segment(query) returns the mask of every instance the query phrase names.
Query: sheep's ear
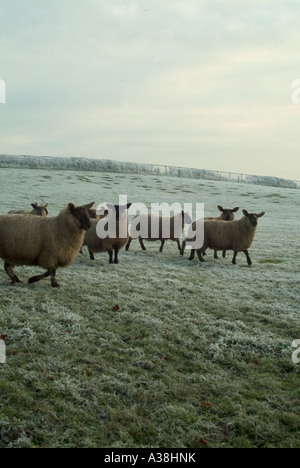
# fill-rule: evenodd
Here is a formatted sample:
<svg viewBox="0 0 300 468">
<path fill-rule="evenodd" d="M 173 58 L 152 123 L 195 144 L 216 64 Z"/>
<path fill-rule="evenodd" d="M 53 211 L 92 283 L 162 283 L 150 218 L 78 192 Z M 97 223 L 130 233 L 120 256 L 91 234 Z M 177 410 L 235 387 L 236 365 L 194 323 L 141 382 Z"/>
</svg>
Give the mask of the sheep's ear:
<svg viewBox="0 0 300 468">
<path fill-rule="evenodd" d="M 219 206 L 216 207 L 219 209 L 219 211 L 224 212 L 224 211 L 223 207 L 219 205 Z"/>
<path fill-rule="evenodd" d="M 72 211 L 70 212 L 74 211 L 75 207 L 76 206 L 72 203 L 69 203 L 68 206 L 69 211 Z"/>
<path fill-rule="evenodd" d="M 232 211 L 233 212 L 237 212 L 239 209 L 239 207 L 235 207 Z"/>
<path fill-rule="evenodd" d="M 48 207 L 48 203 L 43 207 L 47 208 Z"/>
<path fill-rule="evenodd" d="M 243 214 L 246 216 L 248 216 L 249 215 L 247 211 L 248 210 L 243 210 Z"/>
<path fill-rule="evenodd" d="M 113 210 L 115 210 L 115 206 L 113 204 L 107 203 L 106 205 L 108 209 Z"/>
<path fill-rule="evenodd" d="M 87 205 L 86 206 L 87 209 L 90 209 L 94 206 L 95 202 L 93 202 Z"/>
<path fill-rule="evenodd" d="M 37 204 L 31 204 L 32 207 L 35 208 L 37 207 Z"/>
<path fill-rule="evenodd" d="M 115 210 L 117 211 L 118 210 L 121 212 L 125 212 L 127 210 L 131 207 L 132 203 L 128 203 L 127 205 L 117 206 L 119 205 L 115 206 Z"/>
<path fill-rule="evenodd" d="M 258 219 L 259 218 L 265 215 L 265 212 L 262 212 L 258 214 L 257 215 Z"/>
</svg>

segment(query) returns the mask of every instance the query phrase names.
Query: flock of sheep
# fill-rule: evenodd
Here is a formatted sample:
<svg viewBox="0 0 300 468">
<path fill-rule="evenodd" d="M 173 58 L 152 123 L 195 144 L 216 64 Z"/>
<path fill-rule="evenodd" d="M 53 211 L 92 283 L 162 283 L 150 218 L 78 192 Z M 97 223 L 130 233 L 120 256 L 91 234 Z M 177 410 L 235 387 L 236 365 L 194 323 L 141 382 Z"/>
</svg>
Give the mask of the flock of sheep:
<svg viewBox="0 0 300 468">
<path fill-rule="evenodd" d="M 92 261 L 95 253 L 108 251 L 110 263 L 118 263 L 118 252 L 125 247 L 127 251 L 133 240 L 129 233 L 128 216 L 128 210 L 132 204 L 122 205 L 108 205 L 102 215 L 98 215 L 92 203 L 77 207 L 71 202 L 56 217 L 48 217 L 47 205 L 40 205 L 36 203 L 31 205 L 33 210 L 10 211 L 7 215 L 0 216 L 0 256 L 4 261 L 4 267 L 13 284 L 21 282 L 14 272 L 14 267 L 22 265 L 37 266 L 43 268 L 47 272 L 29 279 L 29 283 L 34 283 L 50 276 L 52 287 L 60 287 L 55 278 L 57 269 L 71 265 L 85 244 L 88 248 Z M 166 219 L 161 216 L 155 220 L 159 228 L 157 237 L 151 237 L 151 225 L 154 221 L 153 216 L 149 215 L 140 215 L 132 220 L 132 223 L 145 221 L 148 226 L 148 230 L 138 237 L 142 249 L 147 250 L 143 241 L 161 241 L 160 251 L 162 253 L 166 240 L 171 240 L 177 242 L 179 252 L 183 256 L 187 242 L 194 243 L 197 224 L 201 221 L 204 226 L 204 245 L 200 248 L 191 249 L 190 261 L 194 258 L 196 252 L 201 263 L 207 249 L 213 249 L 217 258 L 217 251 L 223 251 L 224 258 L 227 250 L 234 250 L 233 262 L 235 265 L 238 252 L 245 252 L 249 267 L 252 263 L 248 251 L 253 241 L 259 218 L 263 216 L 264 212 L 256 214 L 243 210 L 244 217 L 235 221 L 235 214 L 240 208 L 225 209 L 218 205 L 221 215 L 215 218 L 205 218 L 192 224 L 192 220 L 187 213 L 182 212 Z M 107 231 L 107 225 L 111 219 L 114 223 L 116 228 L 114 237 L 98 235 Z M 186 224 L 191 225 L 187 238 L 180 245 L 180 239 Z M 162 223 L 168 223 L 170 236 L 166 239 L 163 235 Z"/>
</svg>

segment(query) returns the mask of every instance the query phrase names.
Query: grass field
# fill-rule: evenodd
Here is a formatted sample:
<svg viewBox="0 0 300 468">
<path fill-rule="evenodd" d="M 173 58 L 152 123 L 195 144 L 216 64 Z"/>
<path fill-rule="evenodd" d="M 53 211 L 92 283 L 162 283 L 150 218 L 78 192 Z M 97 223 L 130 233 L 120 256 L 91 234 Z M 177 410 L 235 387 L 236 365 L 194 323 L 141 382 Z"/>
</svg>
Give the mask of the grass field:
<svg viewBox="0 0 300 468">
<path fill-rule="evenodd" d="M 107 254 L 97 254 L 95 262 L 91 262 L 86 249 L 70 268 L 58 271 L 59 290 L 52 289 L 48 279 L 34 285 L 26 284 L 27 279 L 37 273 L 37 268 L 21 267 L 16 269 L 24 284 L 13 287 L 1 266 L 0 273 L 0 335 L 7 334 L 7 364 L 0 364 L 0 447 L 174 447 L 178 448 L 219 447 L 300 447 L 300 366 L 292 363 L 292 341 L 300 338 L 299 301 L 300 269 L 299 217 L 300 191 L 220 182 L 147 176 L 80 172 L 0 169 L 0 214 L 5 214 L 9 209 L 30 207 L 31 202 L 49 202 L 49 215 L 54 215 L 70 201 L 81 204 L 93 201 L 117 203 L 119 194 L 126 194 L 131 202 L 205 203 L 205 215 L 217 215 L 216 205 L 245 208 L 250 212 L 267 212 L 260 220 L 255 240 L 250 250 L 253 266 L 249 268 L 243 253 L 237 257 L 238 266 L 231 265 L 231 253 L 225 259 L 213 260 L 213 252 L 209 252 L 205 264 L 179 257 L 176 244 L 167 243 L 163 254 L 158 253 L 159 244 L 147 244 L 148 251 L 143 253 L 135 240 L 129 252 L 121 251 L 119 265 L 109 265 Z"/>
</svg>

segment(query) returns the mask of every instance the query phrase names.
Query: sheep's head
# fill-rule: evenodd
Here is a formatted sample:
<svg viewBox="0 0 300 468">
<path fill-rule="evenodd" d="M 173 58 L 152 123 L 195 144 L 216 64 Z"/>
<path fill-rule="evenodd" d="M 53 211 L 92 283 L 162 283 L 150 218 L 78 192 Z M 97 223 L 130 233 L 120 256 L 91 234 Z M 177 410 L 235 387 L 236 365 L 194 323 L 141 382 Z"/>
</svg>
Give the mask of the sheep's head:
<svg viewBox="0 0 300 468">
<path fill-rule="evenodd" d="M 88 210 L 89 216 L 91 219 L 95 219 L 97 218 L 97 214 L 96 209 L 92 208 Z"/>
<path fill-rule="evenodd" d="M 234 209 L 225 209 L 221 206 L 218 206 L 219 211 L 221 211 L 222 212 L 221 219 L 225 221 L 230 221 L 234 220 L 235 216 L 234 213 L 236 213 L 239 209 L 239 207 L 235 207 Z"/>
<path fill-rule="evenodd" d="M 264 216 L 265 212 L 262 212 L 258 214 L 252 213 L 249 214 L 247 211 L 248 210 L 243 210 L 243 214 L 248 218 L 250 222 L 253 227 L 256 227 L 258 223 L 258 218 Z"/>
<path fill-rule="evenodd" d="M 89 212 L 88 210 L 92 208 L 95 202 L 94 202 L 87 205 L 76 207 L 73 203 L 69 203 L 68 208 L 70 212 L 74 217 L 75 218 L 80 229 L 86 230 L 86 231 L 90 229 L 91 225 L 91 221 L 89 216 Z"/>
<path fill-rule="evenodd" d="M 34 214 L 38 216 L 47 216 L 48 214 L 48 209 L 47 211 L 48 204 L 44 205 L 39 205 L 36 203 L 32 204 L 31 205 L 34 210 Z"/>
</svg>

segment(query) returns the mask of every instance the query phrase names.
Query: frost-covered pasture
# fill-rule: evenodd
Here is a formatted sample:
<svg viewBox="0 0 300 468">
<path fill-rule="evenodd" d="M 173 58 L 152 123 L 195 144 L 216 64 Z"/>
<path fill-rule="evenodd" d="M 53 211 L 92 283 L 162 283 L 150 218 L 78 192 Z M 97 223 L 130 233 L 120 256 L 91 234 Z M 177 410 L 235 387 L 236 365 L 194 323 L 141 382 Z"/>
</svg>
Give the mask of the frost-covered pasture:
<svg viewBox="0 0 300 468">
<path fill-rule="evenodd" d="M 109 265 L 107 253 L 95 254 L 96 260 L 91 262 L 86 248 L 70 268 L 57 271 L 60 290 L 53 290 L 48 279 L 30 286 L 25 281 L 40 270 L 29 267 L 15 268 L 24 284 L 12 286 L 1 265 L 0 272 L 0 335 L 8 335 L 6 343 L 7 363 L 0 365 L 0 447 L 300 447 L 300 365 L 292 362 L 292 342 L 300 337 L 299 302 L 300 267 L 299 262 L 299 190 L 147 175 L 10 169 L 0 169 L 0 215 L 12 209 L 29 208 L 32 202 L 49 203 L 49 215 L 55 215 L 70 201 L 81 204 L 93 201 L 118 203 L 118 195 L 127 195 L 129 202 L 205 203 L 205 216 L 218 216 L 217 204 L 229 209 L 239 205 L 238 219 L 243 208 L 251 212 L 267 212 L 260 220 L 250 255 L 254 265 L 250 269 L 243 254 L 238 254 L 236 267 L 231 264 L 232 254 L 215 261 L 210 250 L 204 264 L 179 257 L 176 243 L 167 242 L 163 254 L 158 253 L 160 243 L 146 243 L 147 251 L 143 253 L 137 240 L 133 241 L 130 250 L 120 252 L 120 265 Z"/>
</svg>

